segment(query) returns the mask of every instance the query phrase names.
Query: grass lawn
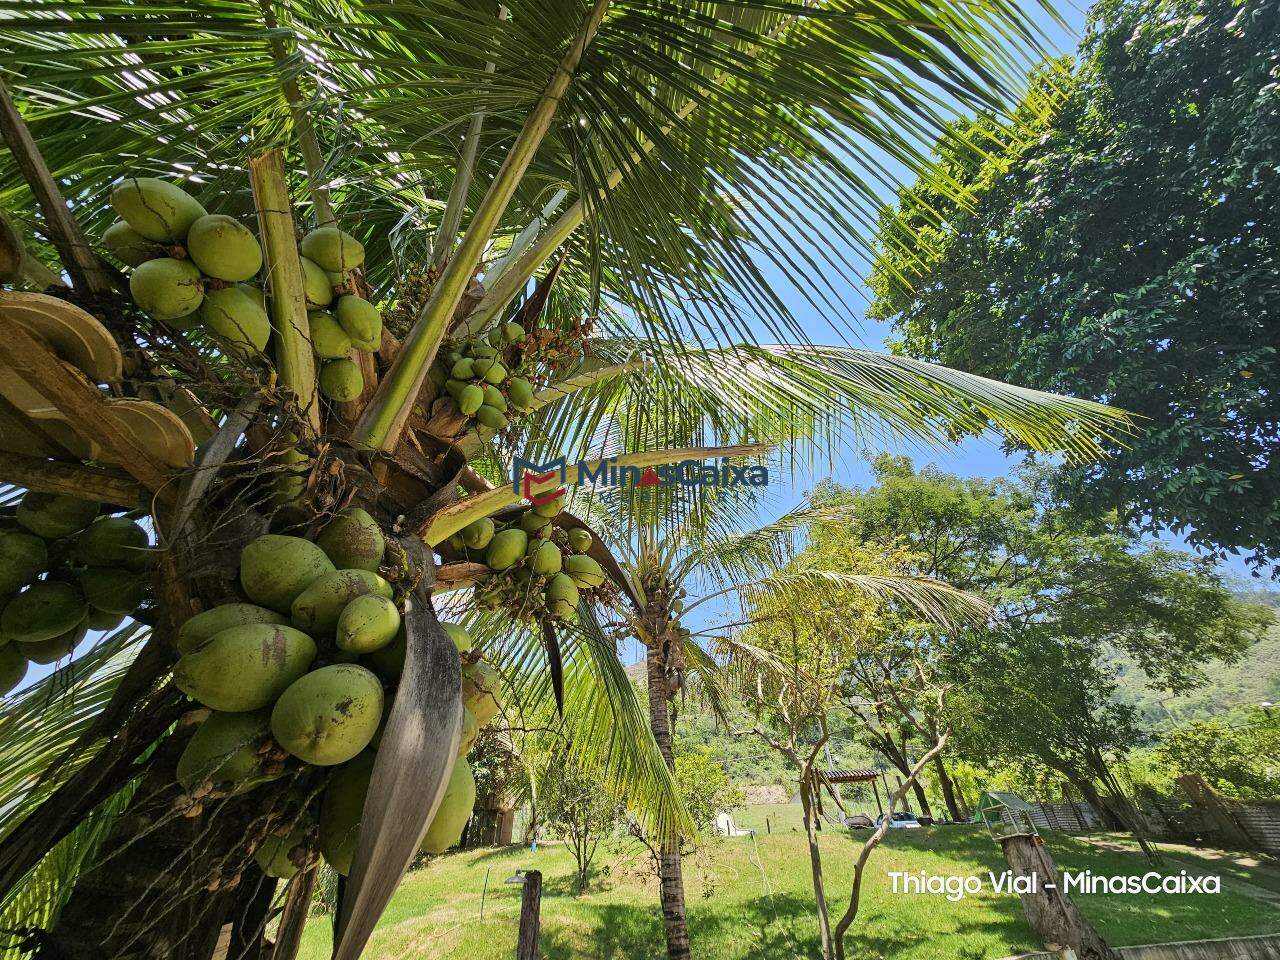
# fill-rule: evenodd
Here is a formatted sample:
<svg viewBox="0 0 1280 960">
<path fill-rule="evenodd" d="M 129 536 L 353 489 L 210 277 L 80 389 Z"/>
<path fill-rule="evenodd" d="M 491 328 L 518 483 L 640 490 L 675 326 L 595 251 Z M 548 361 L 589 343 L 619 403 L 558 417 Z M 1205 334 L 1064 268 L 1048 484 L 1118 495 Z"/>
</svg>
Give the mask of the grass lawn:
<svg viewBox="0 0 1280 960">
<path fill-rule="evenodd" d="M 542 956 L 550 960 L 658 960 L 665 954 L 656 890 L 634 845 L 626 842 L 602 853 L 600 873 L 583 896 L 572 895 L 572 857 L 560 845 L 541 845 L 535 855 L 525 848 L 477 850 L 447 856 L 405 879 L 365 954 L 371 960 L 449 958 L 508 960 L 514 953 L 520 887 L 502 884 L 518 867 L 543 871 Z M 979 960 L 1037 948 L 1016 897 L 985 891 L 954 904 L 940 896 L 891 894 L 889 870 L 968 874 L 1004 869 L 1000 850 L 981 827 L 948 827 L 894 832 L 872 859 L 860 916 L 849 938 L 853 956 L 902 960 Z M 686 863 L 686 886 L 694 955 L 709 960 L 769 960 L 818 956 L 804 835 L 788 831 L 713 841 Z M 1083 910 L 1114 945 L 1280 932 L 1280 909 L 1233 891 L 1225 870 L 1221 895 L 1076 896 Z M 1146 873 L 1146 861 L 1127 851 L 1101 849 L 1057 833 L 1047 841 L 1060 866 L 1103 873 Z M 846 835 L 826 830 L 821 838 L 828 894 L 837 915 L 847 894 L 854 845 Z M 330 938 L 329 918 L 317 917 L 308 925 L 301 955 L 306 960 L 328 960 Z M 478 916 L 486 870 L 490 881 L 483 922 Z"/>
</svg>

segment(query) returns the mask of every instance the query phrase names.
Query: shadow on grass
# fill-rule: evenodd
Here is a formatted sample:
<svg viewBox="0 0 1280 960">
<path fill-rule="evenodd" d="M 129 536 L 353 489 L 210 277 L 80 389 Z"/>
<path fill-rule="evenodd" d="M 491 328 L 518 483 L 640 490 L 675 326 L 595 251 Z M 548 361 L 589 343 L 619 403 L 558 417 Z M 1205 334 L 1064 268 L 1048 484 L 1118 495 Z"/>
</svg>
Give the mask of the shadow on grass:
<svg viewBox="0 0 1280 960">
<path fill-rule="evenodd" d="M 790 894 L 776 894 L 734 904 L 730 910 L 713 911 L 692 906 L 688 915 L 693 956 L 712 956 L 709 946 L 715 945 L 715 956 L 727 954 L 747 960 L 786 960 L 821 957 L 813 898 Z M 591 928 L 568 931 L 554 922 L 543 922 L 540 941 L 540 955 L 547 960 L 662 960 L 667 955 L 661 914 L 655 905 L 606 904 L 593 907 Z M 921 947 L 921 929 L 910 923 L 885 931 L 883 918 L 870 913 L 856 922 L 845 938 L 851 957 L 885 957 L 910 956 L 913 948 Z M 954 939 L 973 932 L 985 938 L 1000 932 L 1016 936 L 1020 925 L 1014 917 L 1007 920 L 960 923 L 947 933 Z M 955 944 L 953 960 L 981 960 L 987 955 L 983 949 Z M 875 927 L 875 934 L 870 936 L 868 927 Z M 583 943 L 591 945 L 584 953 Z"/>
</svg>

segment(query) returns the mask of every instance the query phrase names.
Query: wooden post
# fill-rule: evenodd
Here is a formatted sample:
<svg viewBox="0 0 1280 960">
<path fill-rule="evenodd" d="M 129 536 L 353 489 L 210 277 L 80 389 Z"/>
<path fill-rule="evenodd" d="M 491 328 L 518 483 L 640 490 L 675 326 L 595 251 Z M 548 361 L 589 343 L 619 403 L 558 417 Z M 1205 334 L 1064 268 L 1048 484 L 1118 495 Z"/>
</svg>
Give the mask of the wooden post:
<svg viewBox="0 0 1280 960">
<path fill-rule="evenodd" d="M 1024 911 L 1030 925 L 1046 945 L 1053 944 L 1057 949 L 1068 948 L 1081 960 L 1119 960 L 1119 956 L 1087 921 L 1065 891 L 1062 879 L 1041 837 L 1037 835 L 1019 834 L 999 839 L 1007 863 L 1017 877 L 1036 877 L 1035 892 L 1019 894 Z"/>
<path fill-rule="evenodd" d="M 516 960 L 537 960 L 538 951 L 540 902 L 542 882 L 541 872 L 536 870 L 528 870 L 524 876 L 516 956 Z"/>
</svg>

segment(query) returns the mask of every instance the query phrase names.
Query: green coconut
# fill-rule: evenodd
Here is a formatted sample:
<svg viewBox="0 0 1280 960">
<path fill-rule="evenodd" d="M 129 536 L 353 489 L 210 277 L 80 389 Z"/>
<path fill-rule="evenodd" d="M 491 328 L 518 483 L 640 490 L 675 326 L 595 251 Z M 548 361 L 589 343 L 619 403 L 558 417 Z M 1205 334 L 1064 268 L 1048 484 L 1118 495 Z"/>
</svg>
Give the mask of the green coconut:
<svg viewBox="0 0 1280 960">
<path fill-rule="evenodd" d="M 473 358 L 479 360 L 495 359 L 498 355 L 498 350 L 486 342 L 476 340 L 468 342 L 465 347 L 467 354 Z"/>
<path fill-rule="evenodd" d="M 460 625 L 452 622 L 442 622 L 441 624 L 452 640 L 460 653 L 464 653 L 470 651 L 474 645 L 473 640 L 468 631 Z"/>
<path fill-rule="evenodd" d="M 582 554 L 587 552 L 593 544 L 594 539 L 590 531 L 580 527 L 568 528 L 567 535 L 569 548 L 576 553 Z"/>
<path fill-rule="evenodd" d="M 30 643 L 52 639 L 73 630 L 86 619 L 88 608 L 82 593 L 74 584 L 46 580 L 34 583 L 9 601 L 0 615 L 0 634 L 17 642 Z"/>
<path fill-rule="evenodd" d="M 564 573 L 557 573 L 547 584 L 544 596 L 548 610 L 553 616 L 563 619 L 569 619 L 574 616 L 579 599 L 578 589 L 572 578 Z"/>
<path fill-rule="evenodd" d="M 117 214 L 136 232 L 146 239 L 159 242 L 172 243 L 183 241 L 192 225 L 207 213 L 202 205 L 183 189 L 169 182 L 149 177 L 126 177 L 113 186 L 110 201 Z"/>
<path fill-rule="evenodd" d="M 249 603 L 230 603 L 217 606 L 190 617 L 178 630 L 174 640 L 175 646 L 180 654 L 190 653 L 215 634 L 232 627 L 254 624 L 289 624 L 289 618 L 275 611 Z"/>
<path fill-rule="evenodd" d="M 460 380 L 470 380 L 474 375 L 474 362 L 471 358 L 463 357 L 457 360 L 451 367 L 449 373 L 450 378 Z"/>
<path fill-rule="evenodd" d="M 506 343 L 511 344 L 515 344 L 520 342 L 525 338 L 526 332 L 524 328 L 521 324 L 513 322 L 508 322 L 502 326 L 503 336 Z"/>
<path fill-rule="evenodd" d="M 263 757 L 260 749 L 268 733 L 269 713 L 265 710 L 233 713 L 214 711 L 204 720 L 192 736 L 178 761 L 176 772 L 178 782 L 189 792 L 207 781 L 220 788 L 236 788 L 236 792 L 253 786 L 262 779 Z"/>
<path fill-rule="evenodd" d="M 397 682 L 402 674 L 407 650 L 407 636 L 402 622 L 401 628 L 391 643 L 366 655 L 363 659 L 378 675 L 391 682 Z"/>
<path fill-rule="evenodd" d="M 465 827 L 472 814 L 476 797 L 476 784 L 469 764 L 465 758 L 456 761 L 444 795 L 427 830 L 420 848 L 422 852 L 435 855 L 442 853 L 458 843 Z"/>
<path fill-rule="evenodd" d="M 28 667 L 28 661 L 19 645 L 14 643 L 6 643 L 0 646 L 0 697 L 6 696 L 20 685 L 25 677 Z"/>
<path fill-rule="evenodd" d="M 19 530 L 0 531 L 0 596 L 9 596 L 34 580 L 48 566 L 48 551 L 44 540 L 34 534 Z"/>
<path fill-rule="evenodd" d="M 526 411 L 534 404 L 534 396 L 533 389 L 528 380 L 521 377 L 513 377 L 506 385 L 506 396 L 509 402 L 520 411 Z"/>
<path fill-rule="evenodd" d="M 319 375 L 319 386 L 322 394 L 332 400 L 339 402 L 351 402 L 359 398 L 364 388 L 363 376 L 359 366 L 350 359 L 340 359 L 324 362 Z"/>
<path fill-rule="evenodd" d="M 259 710 L 272 704 L 281 693 L 308 670 L 316 655 L 316 644 L 307 634 L 287 626 L 272 624 L 248 624 L 223 630 L 180 658 L 174 672 L 175 684 L 185 693 L 211 709 L 232 712 Z"/>
<path fill-rule="evenodd" d="M 562 493 L 551 500 L 532 507 L 533 512 L 548 518 L 556 516 L 563 510 L 566 500 L 566 495 Z"/>
<path fill-rule="evenodd" d="M 96 519 L 77 536 L 73 551 L 73 557 L 77 562 L 90 566 L 121 566 L 134 571 L 144 570 L 149 564 L 150 558 L 148 534 L 142 526 L 126 517 L 104 516 Z"/>
<path fill-rule="evenodd" d="M 495 534 L 495 525 L 491 518 L 485 517 L 472 522 L 459 533 L 465 547 L 475 550 L 483 549 L 488 546 Z"/>
<path fill-rule="evenodd" d="M 346 358 L 352 349 L 351 339 L 334 317 L 326 311 L 315 310 L 309 313 L 310 331 L 313 349 L 318 357 L 333 360 Z"/>
<path fill-rule="evenodd" d="M 564 559 L 564 571 L 573 581 L 576 586 L 583 589 L 598 587 L 604 583 L 605 575 L 599 563 L 590 557 L 582 555 L 572 555 Z"/>
<path fill-rule="evenodd" d="M 230 353 L 243 359 L 249 359 L 261 354 L 268 344 L 271 333 L 270 319 L 264 308 L 237 286 L 208 291 L 200 307 L 199 316 L 201 323 L 218 338 Z"/>
<path fill-rule="evenodd" d="M 385 552 L 385 539 L 376 521 L 364 510 L 357 507 L 350 507 L 341 511 L 325 527 L 317 538 L 316 543 L 339 569 L 362 569 L 377 573 L 382 563 Z"/>
<path fill-rule="evenodd" d="M 27 491 L 17 507 L 15 518 L 19 524 L 46 540 L 59 539 L 70 535 L 84 528 L 97 516 L 101 505 L 97 502 L 64 495 Z"/>
<path fill-rule="evenodd" d="M 364 251 L 362 246 L 355 238 L 334 226 L 317 228 L 309 233 L 301 240 L 300 249 L 303 256 L 313 261 L 325 271 L 346 273 L 359 267 L 364 263 Z"/>
<path fill-rule="evenodd" d="M 227 281 L 240 282 L 248 280 L 257 274 L 263 263 L 262 251 L 257 239 L 251 231 L 233 217 L 213 213 L 200 218 L 190 226 L 185 245 L 189 256 L 204 275 Z"/>
<path fill-rule="evenodd" d="M 508 409 L 508 403 L 501 390 L 487 383 L 482 383 L 481 387 L 484 399 L 483 406 L 491 407 L 497 411 L 505 414 Z"/>
<path fill-rule="evenodd" d="M 302 268 L 305 300 L 308 307 L 313 308 L 321 308 L 328 307 L 332 302 L 334 296 L 332 285 L 323 268 L 308 258 L 302 256 L 300 260 Z"/>
<path fill-rule="evenodd" d="M 159 244 L 144 237 L 123 221 L 117 221 L 104 232 L 101 243 L 115 259 L 129 267 L 136 267 L 149 260 L 165 256 L 164 248 Z"/>
<path fill-rule="evenodd" d="M 527 551 L 529 539 L 527 533 L 520 529 L 506 529 L 496 534 L 487 548 L 485 562 L 492 570 L 504 570 L 514 565 Z"/>
<path fill-rule="evenodd" d="M 480 726 L 474 714 L 464 706 L 462 730 L 457 757 L 463 757 L 469 752 L 480 732 Z"/>
<path fill-rule="evenodd" d="M 305 762 L 322 766 L 338 765 L 352 759 L 368 746 L 380 723 L 383 710 L 383 693 L 381 681 L 369 669 L 353 664 L 333 664 L 308 673 L 291 684 L 279 697 L 272 710 L 270 725 L 273 736 L 284 749 Z"/>
<path fill-rule="evenodd" d="M 331 634 L 337 628 L 340 616 L 347 605 L 359 597 L 370 594 L 390 599 L 392 592 L 390 585 L 379 575 L 363 569 L 344 569 L 318 577 L 294 601 L 291 613 L 293 626 L 315 635 Z"/>
<path fill-rule="evenodd" d="M 85 599 L 93 610 L 116 615 L 132 614 L 141 604 L 145 597 L 147 582 L 147 576 L 122 567 L 87 567 L 79 573 L 78 580 Z"/>
<path fill-rule="evenodd" d="M 340 875 L 346 876 L 350 871 L 366 796 L 376 757 L 373 752 L 365 752 L 335 771 L 322 795 L 320 807 L 318 844 L 325 861 Z"/>
<path fill-rule="evenodd" d="M 260 287 L 245 283 L 239 283 L 236 288 L 250 298 L 261 308 L 265 311 L 267 307 L 265 291 Z"/>
<path fill-rule="evenodd" d="M 71 655 L 75 647 L 87 634 L 87 626 L 83 622 L 66 632 L 44 640 L 18 644 L 18 648 L 28 661 L 43 665 L 50 665 Z"/>
<path fill-rule="evenodd" d="M 96 609 L 91 606 L 85 625 L 90 631 L 109 632 L 116 630 L 123 622 L 126 615 Z"/>
<path fill-rule="evenodd" d="M 501 432 L 508 428 L 508 421 L 504 414 L 494 407 L 483 403 L 474 413 L 477 422 L 487 428 L 496 432 Z"/>
<path fill-rule="evenodd" d="M 372 652 L 391 643 L 398 633 L 401 623 L 401 614 L 392 600 L 375 594 L 367 594 L 351 601 L 343 610 L 339 618 L 336 631 L 336 644 L 339 649 L 360 654 Z"/>
<path fill-rule="evenodd" d="M 282 535 L 265 535 L 254 540 L 242 549 L 240 561 L 240 581 L 246 595 L 253 602 L 284 613 L 290 613 L 293 602 L 313 582 L 324 574 L 334 572 L 335 566 L 319 545 L 302 538 Z"/>
<path fill-rule="evenodd" d="M 532 510 L 528 510 L 521 515 L 519 523 L 520 528 L 532 536 L 537 534 L 545 528 L 553 523 L 552 519 L 548 517 L 543 517 Z"/>
<path fill-rule="evenodd" d="M 496 358 L 479 359 L 473 364 L 474 374 L 493 385 L 501 384 L 509 375 L 500 360 Z"/>
<path fill-rule="evenodd" d="M 269 876 L 287 880 L 295 876 L 309 858 L 308 841 L 309 825 L 304 821 L 300 821 L 284 836 L 269 835 L 254 852 L 255 860 L 264 873 Z"/>
<path fill-rule="evenodd" d="M 559 573 L 562 567 L 562 555 L 558 546 L 549 540 L 535 539 L 530 542 L 526 555 L 530 559 L 532 571 L 537 574 L 546 575 Z"/>
<path fill-rule="evenodd" d="M 144 262 L 133 270 L 129 277 L 130 294 L 140 309 L 157 320 L 171 321 L 186 317 L 201 307 L 205 296 L 203 281 L 197 267 L 188 260 L 163 257 Z"/>
<path fill-rule="evenodd" d="M 497 697 L 501 690 L 500 676 L 492 666 L 481 660 L 465 668 L 463 672 L 462 693 L 464 706 L 471 711 L 481 726 L 487 725 L 498 713 L 500 706 Z"/>
<path fill-rule="evenodd" d="M 338 298 L 335 311 L 339 323 L 351 338 L 353 344 L 356 348 L 366 351 L 373 351 L 378 349 L 381 343 L 382 329 L 382 320 L 381 315 L 375 306 L 362 298 L 348 294 Z"/>
<path fill-rule="evenodd" d="M 466 384 L 459 392 L 456 399 L 460 412 L 466 416 L 473 416 L 482 408 L 484 395 L 481 387 L 475 384 Z"/>
</svg>

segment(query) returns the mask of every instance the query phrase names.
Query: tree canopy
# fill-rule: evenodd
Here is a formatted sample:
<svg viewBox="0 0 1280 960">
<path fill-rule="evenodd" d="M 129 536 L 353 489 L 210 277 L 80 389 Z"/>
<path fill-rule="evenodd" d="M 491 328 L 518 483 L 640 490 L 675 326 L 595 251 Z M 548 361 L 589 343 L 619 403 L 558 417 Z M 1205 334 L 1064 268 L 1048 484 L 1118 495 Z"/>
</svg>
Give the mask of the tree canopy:
<svg viewBox="0 0 1280 960">
<path fill-rule="evenodd" d="M 1277 346 L 1280 341 L 1280 185 L 1274 159 L 1280 148 L 1280 90 L 1274 80 L 1280 48 L 1280 6 L 1273 0 L 1106 0 L 1096 6 L 1077 64 L 1047 63 L 1018 110 L 1019 125 L 1003 126 L 988 116 L 955 125 L 935 146 L 940 165 L 972 192 L 971 204 L 956 202 L 924 181 L 900 193 L 896 207 L 882 214 L 871 316 L 895 321 L 902 351 L 992 377 L 1106 401 L 1145 417 L 1136 436 L 1113 444 L 1109 461 L 1070 468 L 1059 478 L 1078 503 L 1186 531 L 1191 543 L 1219 551 L 1244 550 L 1259 565 L 1280 556 L 1280 474 L 1275 463 Z"/>
</svg>

